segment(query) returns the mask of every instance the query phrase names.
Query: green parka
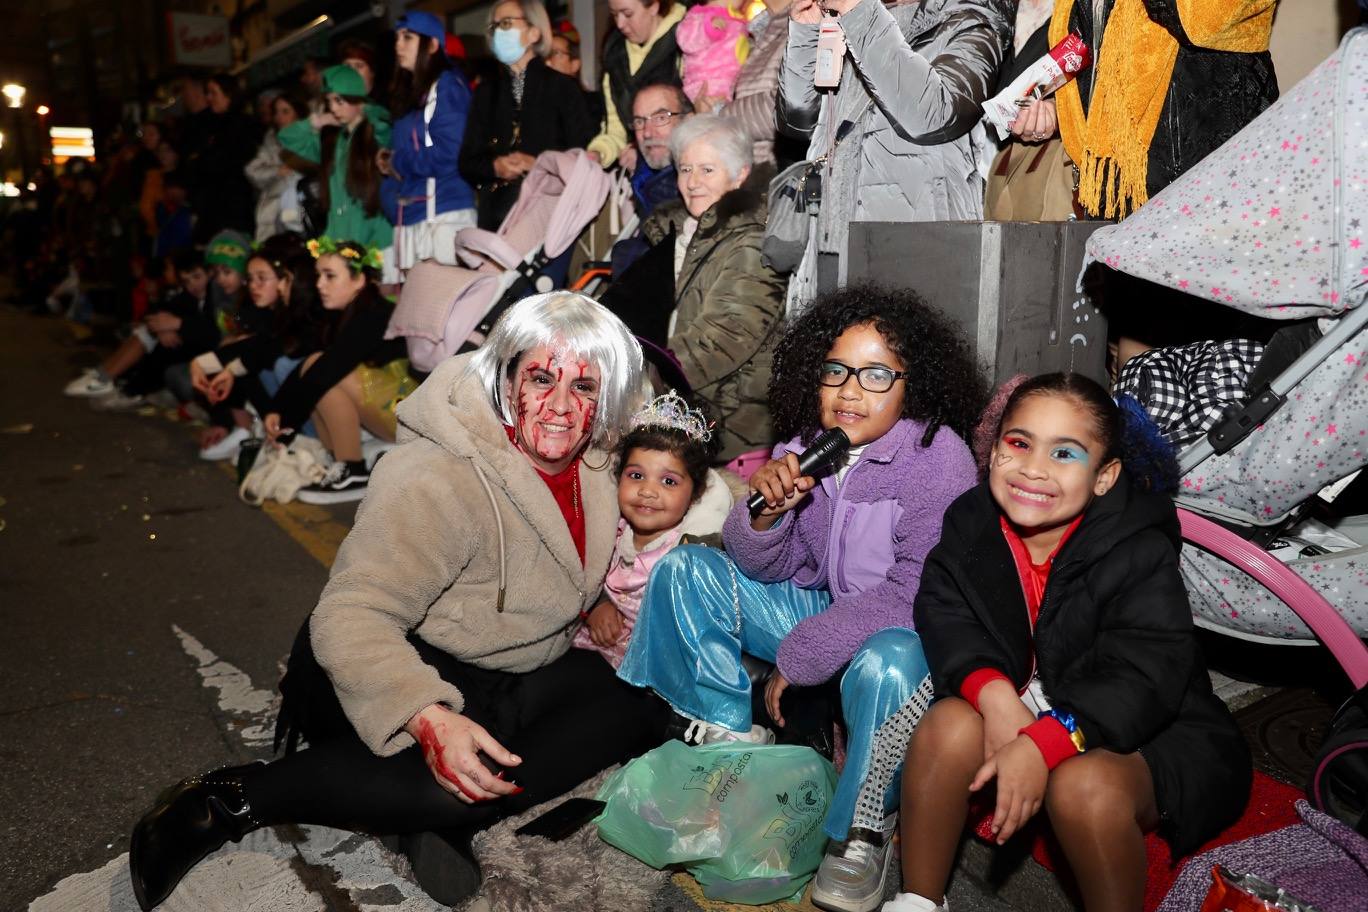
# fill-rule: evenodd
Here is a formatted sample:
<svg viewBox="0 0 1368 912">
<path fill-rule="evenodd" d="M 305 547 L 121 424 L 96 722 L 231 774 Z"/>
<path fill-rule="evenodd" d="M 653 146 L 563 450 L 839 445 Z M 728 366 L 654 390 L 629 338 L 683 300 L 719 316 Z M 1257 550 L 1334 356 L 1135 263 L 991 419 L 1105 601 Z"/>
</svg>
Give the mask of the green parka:
<svg viewBox="0 0 1368 912">
<path fill-rule="evenodd" d="M 717 425 L 723 461 L 750 450 L 769 449 L 774 440 L 768 405 L 768 388 L 772 364 L 772 346 L 778 334 L 784 311 L 785 281 L 760 261 L 766 215 L 764 199 L 747 188 L 730 191 L 701 217 L 674 283 L 674 323 L 667 345 L 680 362 L 698 398 L 703 401 Z M 643 236 L 654 245 L 676 236 L 689 216 L 681 201 L 660 205 L 643 225 Z"/>
</svg>

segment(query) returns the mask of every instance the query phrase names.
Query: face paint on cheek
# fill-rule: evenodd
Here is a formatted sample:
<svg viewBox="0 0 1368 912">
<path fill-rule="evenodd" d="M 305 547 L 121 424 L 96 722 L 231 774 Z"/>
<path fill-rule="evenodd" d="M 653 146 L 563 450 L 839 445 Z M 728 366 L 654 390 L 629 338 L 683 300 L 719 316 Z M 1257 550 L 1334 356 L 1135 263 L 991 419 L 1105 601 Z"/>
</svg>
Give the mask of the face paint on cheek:
<svg viewBox="0 0 1368 912">
<path fill-rule="evenodd" d="M 1011 453 L 1007 451 L 1000 451 L 995 455 L 993 465 L 996 467 L 1001 467 L 1012 461 L 1013 457 Z"/>
</svg>

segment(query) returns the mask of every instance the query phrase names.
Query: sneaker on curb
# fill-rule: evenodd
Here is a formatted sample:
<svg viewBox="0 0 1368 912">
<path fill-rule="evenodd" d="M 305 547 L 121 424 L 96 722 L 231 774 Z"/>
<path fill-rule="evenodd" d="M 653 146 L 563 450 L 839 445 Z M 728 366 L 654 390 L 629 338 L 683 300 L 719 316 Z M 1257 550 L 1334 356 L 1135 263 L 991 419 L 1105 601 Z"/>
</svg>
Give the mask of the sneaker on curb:
<svg viewBox="0 0 1368 912">
<path fill-rule="evenodd" d="M 173 393 L 165 389 L 161 389 L 149 394 L 145 396 L 147 403 L 161 409 L 173 409 L 179 407 L 179 402 Z"/>
<path fill-rule="evenodd" d="M 773 744 L 775 739 L 774 733 L 766 727 L 756 724 L 752 726 L 749 732 L 736 732 L 718 725 L 700 720 L 693 720 L 685 731 L 682 740 L 688 744 L 698 745 L 731 742 L 748 742 L 758 744 Z"/>
<path fill-rule="evenodd" d="M 235 458 L 240 450 L 241 444 L 252 436 L 250 431 L 245 428 L 238 427 L 226 434 L 218 443 L 199 449 L 199 458 L 206 461 L 220 461 Z"/>
<path fill-rule="evenodd" d="M 879 907 L 882 901 L 893 844 L 892 838 L 870 830 L 853 830 L 847 841 L 832 846 L 823 859 L 813 881 L 812 902 L 820 908 L 837 912 L 871 912 Z"/>
<path fill-rule="evenodd" d="M 361 446 L 362 457 L 368 468 L 372 470 L 379 459 L 384 453 L 398 446 L 396 442 L 386 441 L 372 436 L 369 440 L 363 439 Z"/>
<path fill-rule="evenodd" d="M 127 394 L 115 387 L 112 391 L 104 395 L 93 397 L 91 401 L 91 408 L 98 411 L 111 412 L 133 411 L 147 404 L 142 396 L 132 396 Z"/>
<path fill-rule="evenodd" d="M 320 481 L 300 489 L 297 496 L 301 502 L 312 504 L 331 504 L 361 500 L 365 495 L 370 474 L 365 471 L 358 472 L 345 461 L 338 460 L 329 467 L 325 476 Z"/>
<path fill-rule="evenodd" d="M 103 397 L 115 392 L 116 388 L 112 380 L 101 379 L 95 369 L 88 369 L 79 376 L 70 381 L 64 388 L 64 395 L 69 397 L 88 398 Z"/>
</svg>

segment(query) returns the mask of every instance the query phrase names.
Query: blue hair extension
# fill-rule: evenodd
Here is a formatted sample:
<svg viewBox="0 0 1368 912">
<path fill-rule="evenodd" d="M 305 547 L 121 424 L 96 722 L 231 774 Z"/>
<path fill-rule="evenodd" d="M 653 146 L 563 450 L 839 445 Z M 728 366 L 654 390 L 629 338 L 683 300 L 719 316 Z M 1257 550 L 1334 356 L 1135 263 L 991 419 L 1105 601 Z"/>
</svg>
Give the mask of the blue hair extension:
<svg viewBox="0 0 1368 912">
<path fill-rule="evenodd" d="M 1177 489 L 1180 476 L 1175 449 L 1139 402 L 1130 396 L 1124 394 L 1115 398 L 1121 419 L 1122 434 L 1117 446 L 1121 460 L 1134 484 L 1145 490 L 1161 493 L 1172 493 Z"/>
</svg>

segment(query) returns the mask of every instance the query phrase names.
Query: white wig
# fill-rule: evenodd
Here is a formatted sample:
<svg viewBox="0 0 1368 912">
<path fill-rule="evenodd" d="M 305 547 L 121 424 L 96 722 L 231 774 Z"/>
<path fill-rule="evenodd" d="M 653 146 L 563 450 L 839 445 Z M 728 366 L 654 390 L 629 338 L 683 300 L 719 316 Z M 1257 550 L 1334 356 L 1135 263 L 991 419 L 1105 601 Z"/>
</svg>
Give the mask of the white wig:
<svg viewBox="0 0 1368 912">
<path fill-rule="evenodd" d="M 591 298 L 567 290 L 529 296 L 513 305 L 499 318 L 486 341 L 470 361 L 468 370 L 477 375 L 493 406 L 510 426 L 516 422 L 515 404 L 508 384 L 522 354 L 541 345 L 563 352 L 565 358 L 578 357 L 598 366 L 600 373 L 600 392 L 589 444 L 608 451 L 614 447 L 641 398 L 643 386 L 643 358 L 640 344 L 618 317 Z"/>
<path fill-rule="evenodd" d="M 734 119 L 715 114 L 699 114 L 684 119 L 674 128 L 669 139 L 669 147 L 673 160 L 678 163 L 686 150 L 696 142 L 704 142 L 716 153 L 726 168 L 730 179 L 734 180 L 741 176 L 741 172 L 753 165 L 753 143 L 744 128 Z"/>
</svg>

